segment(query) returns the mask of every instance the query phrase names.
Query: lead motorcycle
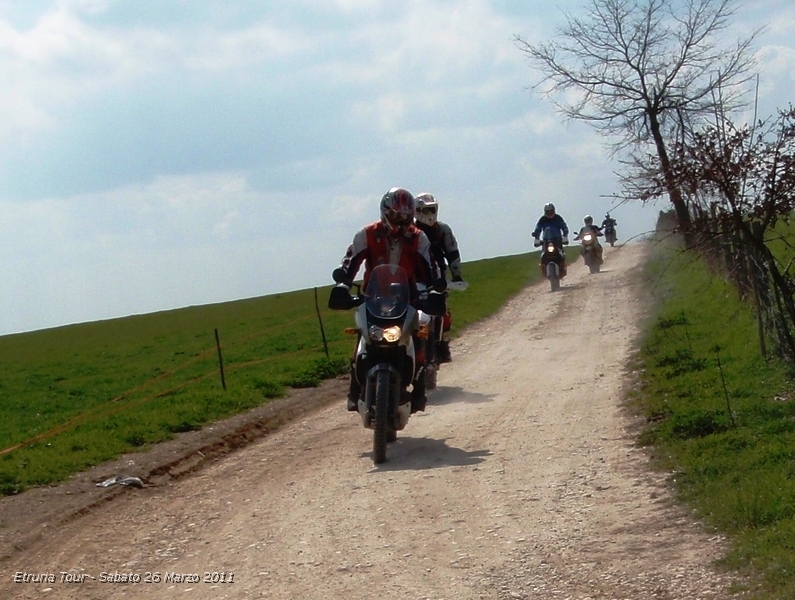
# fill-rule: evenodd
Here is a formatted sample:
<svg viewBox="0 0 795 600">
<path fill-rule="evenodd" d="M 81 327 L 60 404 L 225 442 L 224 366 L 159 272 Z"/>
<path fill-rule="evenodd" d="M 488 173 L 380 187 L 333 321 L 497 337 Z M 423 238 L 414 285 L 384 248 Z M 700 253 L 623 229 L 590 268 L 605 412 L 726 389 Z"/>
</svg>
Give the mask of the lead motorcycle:
<svg viewBox="0 0 795 600">
<path fill-rule="evenodd" d="M 568 240 L 560 235 L 560 231 L 552 227 L 547 227 L 543 229 L 540 239 L 534 242 L 535 247 L 542 246 L 542 251 L 539 265 L 542 273 L 550 282 L 552 292 L 560 290 L 560 280 L 566 276 L 567 270 L 563 248 L 564 245 L 568 244 Z"/>
<path fill-rule="evenodd" d="M 429 315 L 442 316 L 446 310 L 444 294 L 432 291 L 414 307 L 410 305 L 410 289 L 407 273 L 402 267 L 394 265 L 379 265 L 373 269 L 363 295 L 357 285 L 357 294 L 351 295 L 350 286 L 336 270 L 333 276 L 339 285 L 332 288 L 328 306 L 333 310 L 347 310 L 356 307 L 355 320 L 356 328 L 349 332 L 358 334 L 353 373 L 361 384 L 361 393 L 358 403 L 358 411 L 364 427 L 373 430 L 373 462 L 378 465 L 386 460 L 387 442 L 397 440 L 397 432 L 406 428 L 411 412 L 411 393 L 408 388 L 424 376 L 424 365 L 417 368 L 414 338 L 420 327 L 420 309 Z"/>
</svg>

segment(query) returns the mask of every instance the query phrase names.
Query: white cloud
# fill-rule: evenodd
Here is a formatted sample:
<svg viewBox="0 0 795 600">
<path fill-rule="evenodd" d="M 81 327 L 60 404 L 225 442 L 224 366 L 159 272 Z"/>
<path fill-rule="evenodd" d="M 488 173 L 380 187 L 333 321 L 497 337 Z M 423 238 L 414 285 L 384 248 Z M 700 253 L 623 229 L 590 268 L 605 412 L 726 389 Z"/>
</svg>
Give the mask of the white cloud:
<svg viewBox="0 0 795 600">
<path fill-rule="evenodd" d="M 481 0 L 276 0 L 264 3 L 212 2 L 201 0 L 162 4 L 155 1 L 57 0 L 42 9 L 0 18 L 0 213 L 0 255 L 12 292 L 0 298 L 0 332 L 236 298 L 326 283 L 357 228 L 378 218 L 378 200 L 392 184 L 434 193 L 459 238 L 465 260 L 529 250 L 529 232 L 545 201 L 554 200 L 570 220 L 606 209 L 616 182 L 600 138 L 582 124 L 564 126 L 549 103 L 527 89 L 538 78 L 512 40 L 518 34 L 534 42 L 551 36 L 560 13 L 548 4 Z M 769 99 L 790 99 L 792 84 L 791 8 L 764 39 L 762 82 Z M 629 206 L 617 214 L 620 235 L 645 228 L 649 218 Z M 579 0 L 561 0 L 562 7 L 579 10 Z M 758 5 L 754 20 L 772 4 Z"/>
</svg>

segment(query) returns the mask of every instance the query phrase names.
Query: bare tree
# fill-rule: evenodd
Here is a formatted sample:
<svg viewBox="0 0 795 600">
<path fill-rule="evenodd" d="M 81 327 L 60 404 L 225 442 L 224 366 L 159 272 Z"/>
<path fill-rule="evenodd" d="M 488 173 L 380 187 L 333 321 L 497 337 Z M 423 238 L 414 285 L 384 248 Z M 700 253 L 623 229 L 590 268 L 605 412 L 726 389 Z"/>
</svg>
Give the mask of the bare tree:
<svg viewBox="0 0 795 600">
<path fill-rule="evenodd" d="M 776 119 L 761 120 L 752 125 L 735 126 L 730 120 L 723 119 L 716 124 L 692 133 L 689 140 L 677 143 L 673 153 L 671 169 L 676 184 L 690 200 L 691 214 L 699 248 L 711 263 L 731 279 L 745 299 L 752 300 L 755 306 L 761 354 L 767 354 L 766 335 L 772 337 L 780 357 L 795 363 L 795 275 L 793 271 L 795 250 L 790 233 L 795 216 L 795 108 L 789 106 L 787 110 L 780 110 Z M 638 197 L 649 198 L 661 197 L 665 188 L 659 176 L 648 180 L 646 188 L 637 187 Z M 660 172 L 659 159 L 650 155 L 646 170 Z"/>
<path fill-rule="evenodd" d="M 737 7 L 734 0 L 591 0 L 582 19 L 565 12 L 566 26 L 556 29 L 557 40 L 534 45 L 519 36 L 515 38 L 517 45 L 545 75 L 538 85 L 566 118 L 587 121 L 602 133 L 616 138 L 613 150 L 640 150 L 653 143 L 667 194 L 675 210 L 679 226 L 687 237 L 693 228 L 688 206 L 671 172 L 669 148 L 697 125 L 707 121 L 718 112 L 724 114 L 745 105 L 746 82 L 752 77 L 751 71 L 755 63 L 751 47 L 760 29 L 729 47 L 719 44 L 721 34 L 727 30 Z"/>
</svg>

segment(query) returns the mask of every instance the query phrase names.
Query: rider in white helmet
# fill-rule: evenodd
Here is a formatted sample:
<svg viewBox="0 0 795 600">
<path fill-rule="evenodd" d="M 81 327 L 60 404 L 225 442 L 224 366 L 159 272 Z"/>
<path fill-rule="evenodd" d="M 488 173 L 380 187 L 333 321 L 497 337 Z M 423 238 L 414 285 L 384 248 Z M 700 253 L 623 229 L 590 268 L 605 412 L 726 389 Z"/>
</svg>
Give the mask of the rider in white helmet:
<svg viewBox="0 0 795 600">
<path fill-rule="evenodd" d="M 448 266 L 454 283 L 463 281 L 461 273 L 461 260 L 457 240 L 451 228 L 448 224 L 438 220 L 439 203 L 432 194 L 425 192 L 415 196 L 415 223 L 418 228 L 423 231 L 430 240 L 432 252 L 444 277 Z M 451 357 L 449 345 L 450 341 L 451 317 L 449 309 L 443 320 L 442 339 L 437 346 L 437 357 L 440 363 L 451 362 Z"/>
<path fill-rule="evenodd" d="M 603 249 L 597 237 L 604 236 L 600 228 L 594 224 L 592 215 L 586 215 L 584 218 L 584 225 L 573 239 L 578 240 L 585 232 L 589 231 L 594 234 L 594 243 L 598 260 L 601 265 L 603 262 Z M 584 254 L 584 247 L 581 247 L 581 254 Z"/>
</svg>

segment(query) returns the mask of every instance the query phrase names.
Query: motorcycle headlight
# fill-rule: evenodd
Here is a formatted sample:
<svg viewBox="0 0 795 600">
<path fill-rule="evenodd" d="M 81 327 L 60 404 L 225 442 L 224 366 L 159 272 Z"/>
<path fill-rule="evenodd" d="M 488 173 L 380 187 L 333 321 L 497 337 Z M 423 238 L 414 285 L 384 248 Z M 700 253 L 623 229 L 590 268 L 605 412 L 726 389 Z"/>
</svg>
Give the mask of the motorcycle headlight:
<svg viewBox="0 0 795 600">
<path fill-rule="evenodd" d="M 584 237 L 583 235 L 583 240 L 586 242 L 590 242 L 592 239 L 592 235 L 588 234 L 587 233 Z"/>
<path fill-rule="evenodd" d="M 552 253 L 555 252 L 555 248 L 554 244 L 549 244 L 546 249 L 548 253 Z"/>
<path fill-rule="evenodd" d="M 382 328 L 373 324 L 369 329 L 369 335 L 370 339 L 376 342 L 385 341 L 391 343 L 397 342 L 401 337 L 401 328 L 398 326 L 393 326 L 386 328 Z"/>
</svg>

